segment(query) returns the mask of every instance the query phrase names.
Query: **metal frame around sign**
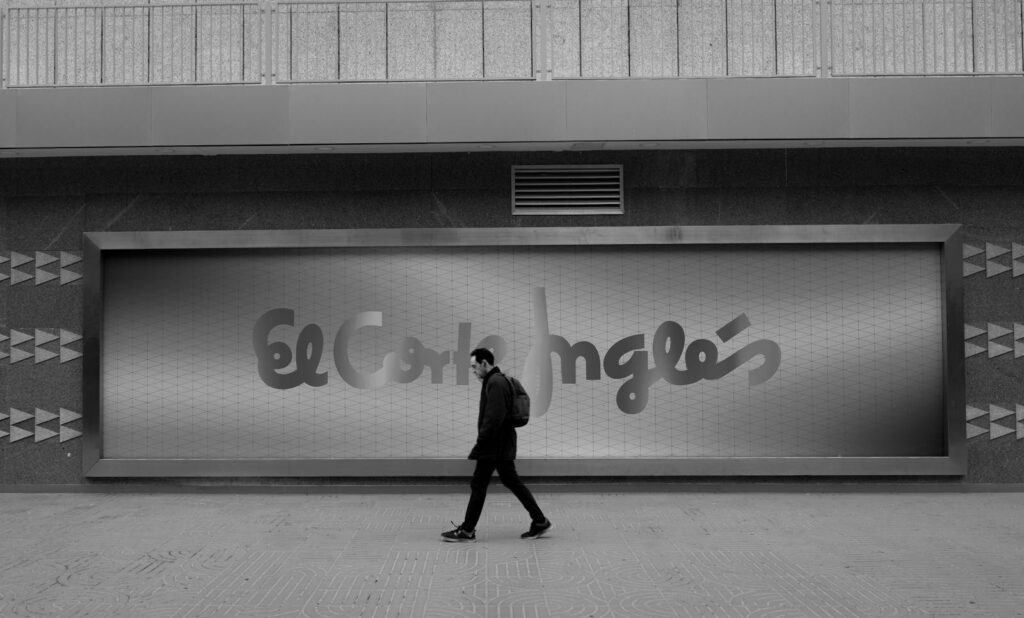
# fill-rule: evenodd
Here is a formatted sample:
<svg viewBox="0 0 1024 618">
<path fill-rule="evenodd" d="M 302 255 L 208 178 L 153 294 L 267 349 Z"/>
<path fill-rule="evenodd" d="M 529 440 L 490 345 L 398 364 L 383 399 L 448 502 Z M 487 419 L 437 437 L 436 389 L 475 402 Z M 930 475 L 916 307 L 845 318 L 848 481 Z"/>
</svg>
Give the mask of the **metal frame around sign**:
<svg viewBox="0 0 1024 618">
<path fill-rule="evenodd" d="M 505 246 L 698 245 L 770 245 L 774 244 L 827 245 L 885 244 L 932 245 L 939 251 L 941 270 L 943 349 L 943 398 L 946 454 L 932 457 L 804 457 L 519 459 L 520 474 L 545 477 L 846 476 L 960 476 L 966 473 L 966 448 L 962 276 L 962 242 L 959 224 L 926 224 L 914 225 L 627 227 L 418 229 L 140 232 L 101 232 L 85 234 L 84 415 L 83 473 L 89 478 L 152 477 L 414 477 L 469 476 L 472 463 L 462 459 L 435 458 L 395 459 L 116 459 L 103 456 L 101 394 L 101 351 L 103 343 L 103 260 L 111 252 L 167 250 L 176 251 L 230 249 L 454 246 L 469 247 Z"/>
</svg>

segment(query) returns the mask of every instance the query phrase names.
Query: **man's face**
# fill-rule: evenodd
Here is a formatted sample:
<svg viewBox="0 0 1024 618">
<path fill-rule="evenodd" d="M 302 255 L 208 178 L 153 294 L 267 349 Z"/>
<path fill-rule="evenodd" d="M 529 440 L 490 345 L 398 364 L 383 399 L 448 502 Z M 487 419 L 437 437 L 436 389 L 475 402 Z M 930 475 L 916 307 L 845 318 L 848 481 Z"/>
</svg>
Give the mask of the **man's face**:
<svg viewBox="0 0 1024 618">
<path fill-rule="evenodd" d="M 471 369 L 478 379 L 483 380 L 489 370 L 489 364 L 485 361 L 478 361 L 475 357 L 471 357 Z"/>
</svg>

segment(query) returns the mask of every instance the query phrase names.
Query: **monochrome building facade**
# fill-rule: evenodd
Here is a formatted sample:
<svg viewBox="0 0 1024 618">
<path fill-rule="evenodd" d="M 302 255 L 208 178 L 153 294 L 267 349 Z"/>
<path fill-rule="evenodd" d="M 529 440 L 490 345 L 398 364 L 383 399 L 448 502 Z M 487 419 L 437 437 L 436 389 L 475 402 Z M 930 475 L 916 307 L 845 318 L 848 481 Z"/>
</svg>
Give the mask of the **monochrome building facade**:
<svg viewBox="0 0 1024 618">
<path fill-rule="evenodd" d="M 966 483 L 1024 483 L 1024 33 L 1021 0 L 444 0 L 379 2 L 7 2 L 0 7 L 0 487 L 84 486 L 112 477 L 290 477 L 287 464 L 212 464 L 219 450 L 232 460 L 312 461 L 299 465 L 300 477 L 446 476 L 462 473 L 453 465 L 428 462 L 456 458 L 442 445 L 405 454 L 418 439 L 444 445 L 470 388 L 458 383 L 460 336 L 493 325 L 524 339 L 534 331 L 518 315 L 551 317 L 549 335 L 590 343 L 602 359 L 561 367 L 550 415 L 538 418 L 532 476 L 938 477 Z M 171 320 L 131 290 L 151 289 L 165 304 L 206 286 L 244 280 L 248 290 L 278 285 L 276 302 L 239 317 L 248 338 L 264 310 L 294 308 L 291 357 L 302 325 L 317 322 L 328 385 L 288 391 L 269 385 L 259 361 L 284 374 L 296 361 L 251 355 L 253 388 L 196 387 L 236 414 L 193 409 L 199 400 L 176 398 L 193 377 L 161 382 L 168 375 L 213 375 L 219 381 L 221 355 L 168 331 L 150 340 L 159 320 Z M 856 376 L 860 390 L 808 394 L 823 402 L 821 411 L 759 416 L 760 400 L 738 403 L 741 390 L 703 393 L 713 403 L 695 404 L 698 385 L 660 369 L 644 385 L 654 393 L 650 405 L 617 398 L 606 354 L 620 339 L 643 332 L 646 354 L 663 323 L 686 327 L 690 340 L 714 338 L 722 359 L 734 334 L 780 342 L 781 359 L 773 380 L 824 366 Z M 405 316 L 393 336 L 414 338 L 426 351 L 385 368 L 391 385 L 408 377 L 415 394 L 350 393 L 360 409 L 339 422 L 330 412 L 348 395 L 320 400 L 329 389 L 362 388 L 337 367 L 338 328 L 360 310 Z M 733 302 L 704 322 L 661 307 L 689 307 L 687 291 L 666 283 L 693 264 L 640 254 L 598 256 L 592 267 L 538 247 L 656 243 L 716 245 L 695 257 L 709 275 L 697 291 L 741 300 L 780 298 L 775 331 Z M 488 314 L 440 307 L 446 297 L 472 302 L 464 262 L 485 264 L 497 277 L 511 263 L 522 296 L 494 296 L 517 308 L 491 325 Z M 835 303 L 796 319 L 784 307 L 815 307 L 814 290 L 863 291 L 856 273 L 886 273 L 886 298 L 932 299 L 852 311 L 845 323 L 818 324 L 821 315 L 840 315 Z M 901 255 L 898 261 L 871 262 L 878 255 L 828 268 L 832 242 L 862 243 L 869 254 L 893 239 L 934 242 L 935 268 Z M 849 453 L 835 437 L 858 432 L 829 410 L 859 392 L 866 400 L 892 375 L 894 396 L 861 420 L 873 429 Z M 814 245 L 771 262 L 792 272 L 804 290 L 774 270 L 752 277 L 747 254 L 704 262 L 705 256 L 747 244 Z M 599 394 L 570 400 L 581 409 L 600 397 L 610 407 L 606 423 L 590 432 L 583 411 L 556 421 L 557 397 L 590 380 Z M 648 312 L 648 324 L 610 318 L 620 290 L 589 271 L 657 293 L 638 307 Z M 853 364 L 799 363 L 839 341 L 871 341 Z M 239 264 L 162 262 L 162 251 L 194 251 L 196 259 L 219 248 L 244 254 Z M 700 459 L 815 457 L 814 465 L 707 466 Z M 315 256 L 276 271 L 294 253 L 330 252 L 346 264 L 318 275 Z M 938 415 L 910 425 L 892 412 L 939 398 Z M 146 372 L 135 395 L 116 390 L 111 380 Z M 676 424 L 668 409 L 701 409 L 699 424 Z M 952 456 L 952 468 L 915 466 L 914 457 Z M 184 321 L 211 323 L 236 310 L 198 311 Z M 195 460 L 181 468 L 146 466 L 147 452 L 163 460 Z M 362 294 L 376 305 L 340 311 L 345 298 Z M 515 370 L 527 368 L 527 346 L 508 351 Z M 297 289 L 324 313 L 287 304 Z M 443 427 L 422 402 L 443 404 Z M 279 414 L 285 408 L 320 410 L 312 416 Z M 165 442 L 200 423 L 186 443 Z M 311 291 L 328 281 L 342 281 L 337 292 Z M 750 292 L 775 280 L 784 292 Z M 107 458 L 126 462 L 89 474 Z M 387 352 L 370 346 L 365 356 L 380 361 Z M 872 469 L 871 457 L 896 457 Z"/>
</svg>

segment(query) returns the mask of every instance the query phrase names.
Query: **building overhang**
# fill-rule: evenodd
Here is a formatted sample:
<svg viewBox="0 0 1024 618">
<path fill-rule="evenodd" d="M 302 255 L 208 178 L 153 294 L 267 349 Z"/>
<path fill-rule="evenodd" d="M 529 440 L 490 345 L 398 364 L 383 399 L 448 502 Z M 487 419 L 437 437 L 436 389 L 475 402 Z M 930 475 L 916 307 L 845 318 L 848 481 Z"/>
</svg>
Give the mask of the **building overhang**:
<svg viewBox="0 0 1024 618">
<path fill-rule="evenodd" d="M 567 151 L 730 148 L 796 148 L 945 146 L 1024 146 L 1024 77 L 987 75 L 946 77 L 656 79 L 481 82 L 439 82 L 4 89 L 0 91 L 0 157 L 190 155 L 321 153 L 402 153 L 500 151 Z"/>
</svg>

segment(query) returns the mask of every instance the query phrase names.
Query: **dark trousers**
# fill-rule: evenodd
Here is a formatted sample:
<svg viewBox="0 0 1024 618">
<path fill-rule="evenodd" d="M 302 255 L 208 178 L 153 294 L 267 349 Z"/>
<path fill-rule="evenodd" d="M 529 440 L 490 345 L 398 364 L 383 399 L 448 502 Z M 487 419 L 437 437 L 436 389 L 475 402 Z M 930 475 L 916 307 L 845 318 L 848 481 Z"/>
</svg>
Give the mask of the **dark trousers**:
<svg viewBox="0 0 1024 618">
<path fill-rule="evenodd" d="M 530 515 L 532 522 L 545 522 L 545 516 L 529 490 L 521 481 L 516 471 L 514 461 L 510 460 L 481 459 L 477 461 L 471 483 L 471 493 L 462 528 L 468 531 L 474 531 L 483 510 L 489 483 L 494 471 L 497 470 L 501 481 L 518 499 Z"/>
</svg>

